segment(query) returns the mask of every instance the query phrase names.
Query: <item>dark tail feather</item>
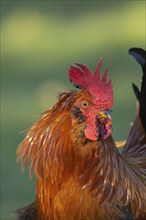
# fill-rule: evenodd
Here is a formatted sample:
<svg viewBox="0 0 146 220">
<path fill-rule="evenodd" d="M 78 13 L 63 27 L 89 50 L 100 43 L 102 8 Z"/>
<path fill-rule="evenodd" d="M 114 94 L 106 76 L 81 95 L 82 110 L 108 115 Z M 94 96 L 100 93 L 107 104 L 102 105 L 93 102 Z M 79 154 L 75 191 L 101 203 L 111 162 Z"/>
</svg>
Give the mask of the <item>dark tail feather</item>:
<svg viewBox="0 0 146 220">
<path fill-rule="evenodd" d="M 33 203 L 23 208 L 19 209 L 14 212 L 15 217 L 16 215 L 16 220 L 37 220 L 37 217 L 36 204 L 34 201 Z"/>
<path fill-rule="evenodd" d="M 141 122 L 146 133 L 146 51 L 140 48 L 132 48 L 129 50 L 129 54 L 141 65 L 143 73 L 141 88 L 140 92 L 137 87 L 138 86 L 133 85 L 134 92 L 139 101 L 140 105 L 140 110 L 139 114 L 140 116 Z"/>
<path fill-rule="evenodd" d="M 133 48 L 129 49 L 129 54 L 143 67 L 145 65 L 146 59 L 146 51 L 140 48 Z"/>
<path fill-rule="evenodd" d="M 133 82 L 132 85 L 135 95 L 139 102 L 140 102 L 140 99 L 141 93 L 138 88 Z"/>
</svg>

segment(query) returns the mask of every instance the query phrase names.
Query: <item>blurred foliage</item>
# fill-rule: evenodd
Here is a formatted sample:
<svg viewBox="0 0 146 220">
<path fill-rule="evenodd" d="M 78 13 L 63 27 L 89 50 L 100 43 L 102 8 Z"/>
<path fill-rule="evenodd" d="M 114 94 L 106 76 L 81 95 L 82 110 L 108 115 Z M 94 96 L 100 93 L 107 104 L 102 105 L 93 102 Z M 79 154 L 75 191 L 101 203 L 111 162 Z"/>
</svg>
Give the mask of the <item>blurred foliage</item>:
<svg viewBox="0 0 146 220">
<path fill-rule="evenodd" d="M 1 3 L 1 104 L 1 213 L 1 220 L 9 220 L 13 219 L 11 212 L 17 208 L 27 204 L 35 199 L 35 180 L 30 181 L 28 177 L 28 170 L 21 175 L 20 169 L 20 165 L 16 163 L 16 158 L 15 153 L 17 146 L 24 137 L 24 134 L 19 134 L 20 131 L 31 126 L 36 119 L 40 118 L 36 114 L 53 105 L 56 100 L 56 93 L 74 88 L 68 81 L 67 71 L 70 65 L 77 61 L 87 64 L 93 72 L 95 67 L 98 57 L 102 56 L 104 60 L 102 71 L 108 66 L 110 70 L 110 77 L 112 77 L 114 86 L 114 97 L 113 120 L 114 131 L 113 135 L 116 140 L 121 140 L 127 137 L 130 124 L 134 117 L 136 99 L 133 94 L 131 87 L 131 81 L 140 84 L 141 70 L 137 63 L 128 56 L 128 49 L 131 47 L 145 47 L 145 0 L 133 1 L 54 1 L 33 0 L 31 1 L 14 1 L 2 0 Z"/>
</svg>

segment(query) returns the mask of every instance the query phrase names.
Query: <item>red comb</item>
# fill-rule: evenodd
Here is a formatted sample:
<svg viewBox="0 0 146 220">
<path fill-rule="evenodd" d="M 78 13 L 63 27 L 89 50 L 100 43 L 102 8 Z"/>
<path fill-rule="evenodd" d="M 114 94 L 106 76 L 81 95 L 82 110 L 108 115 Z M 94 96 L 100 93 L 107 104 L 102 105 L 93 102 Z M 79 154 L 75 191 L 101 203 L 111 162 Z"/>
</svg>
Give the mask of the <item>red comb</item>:
<svg viewBox="0 0 146 220">
<path fill-rule="evenodd" d="M 96 104 L 98 101 L 98 106 L 101 107 L 99 106 L 109 109 L 107 108 L 111 108 L 113 103 L 113 96 L 112 85 L 111 80 L 107 81 L 107 77 L 108 69 L 106 69 L 101 79 L 100 78 L 100 70 L 102 62 L 102 59 L 99 59 L 99 61 L 95 70 L 95 74 L 94 72 L 93 76 L 89 68 L 83 64 L 77 63 L 75 64 L 80 67 L 76 67 L 72 66 L 71 67 L 69 70 L 69 75 L 71 82 L 73 82 L 76 88 L 77 87 L 82 88 L 88 91 L 94 100 L 96 100 Z"/>
</svg>

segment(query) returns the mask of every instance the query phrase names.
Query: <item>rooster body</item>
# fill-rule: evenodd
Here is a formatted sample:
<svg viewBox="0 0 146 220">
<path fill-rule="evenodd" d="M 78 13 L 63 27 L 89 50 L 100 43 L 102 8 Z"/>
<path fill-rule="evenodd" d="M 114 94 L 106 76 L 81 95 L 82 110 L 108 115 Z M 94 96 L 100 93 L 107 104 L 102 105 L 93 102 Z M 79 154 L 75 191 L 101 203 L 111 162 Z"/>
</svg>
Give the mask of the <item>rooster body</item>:
<svg viewBox="0 0 146 220">
<path fill-rule="evenodd" d="M 28 133 L 26 137 L 20 145 L 17 151 L 18 158 L 24 165 L 30 161 L 30 172 L 34 171 L 36 176 L 36 201 L 28 207 L 17 211 L 18 220 L 24 220 L 28 219 L 33 220 L 103 220 L 107 219 L 111 220 L 128 219 L 142 219 L 145 215 L 145 207 L 146 197 L 144 196 L 145 190 L 145 161 L 146 135 L 139 115 L 137 115 L 133 125 L 128 139 L 122 154 L 119 153 L 112 137 L 111 111 L 112 105 L 112 86 L 111 81 L 106 80 L 107 70 L 100 80 L 100 74 L 101 59 L 97 67 L 93 76 L 85 65 L 79 64 L 80 69 L 76 67 L 71 67 L 69 74 L 71 81 L 81 90 L 77 91 L 71 91 L 60 94 L 57 102 L 53 108 L 45 112 L 43 117 L 35 123 Z"/>
</svg>

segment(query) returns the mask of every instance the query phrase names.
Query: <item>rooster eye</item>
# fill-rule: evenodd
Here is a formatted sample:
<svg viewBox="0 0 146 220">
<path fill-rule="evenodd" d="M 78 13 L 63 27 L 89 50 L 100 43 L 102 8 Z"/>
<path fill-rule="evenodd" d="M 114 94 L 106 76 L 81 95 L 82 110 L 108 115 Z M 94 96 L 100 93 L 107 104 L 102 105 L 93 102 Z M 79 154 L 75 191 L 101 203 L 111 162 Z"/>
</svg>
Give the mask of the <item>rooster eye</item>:
<svg viewBox="0 0 146 220">
<path fill-rule="evenodd" d="M 82 103 L 82 107 L 85 108 L 88 106 L 88 102 L 87 101 L 83 101 Z"/>
</svg>

